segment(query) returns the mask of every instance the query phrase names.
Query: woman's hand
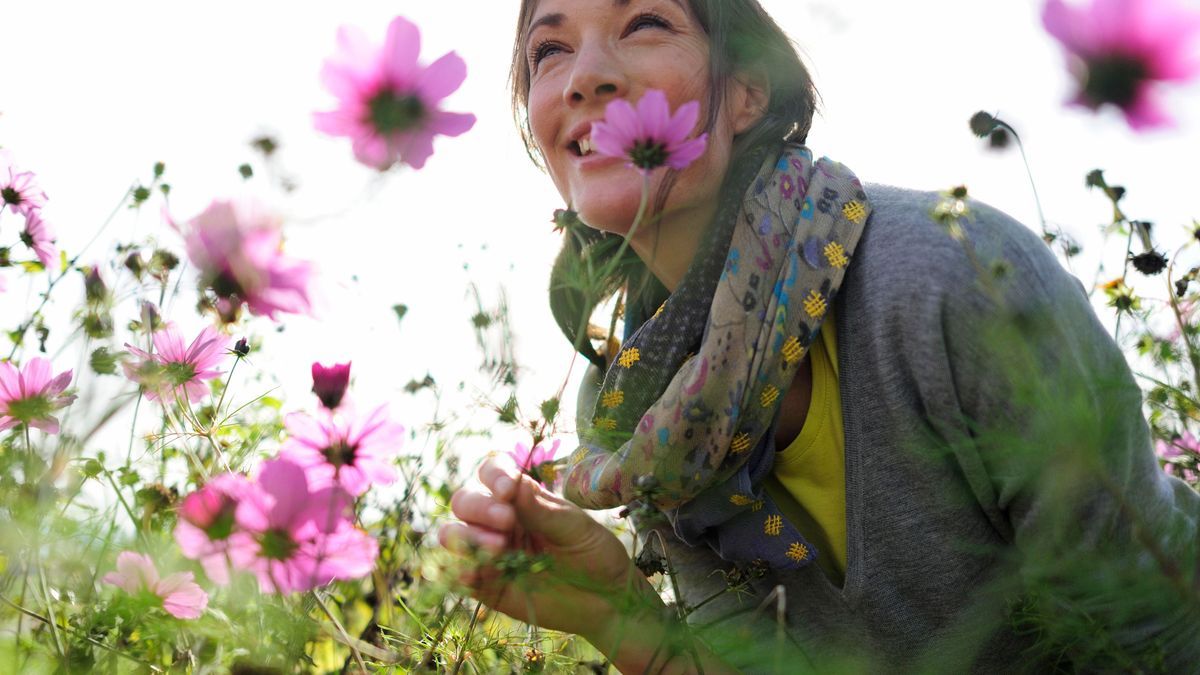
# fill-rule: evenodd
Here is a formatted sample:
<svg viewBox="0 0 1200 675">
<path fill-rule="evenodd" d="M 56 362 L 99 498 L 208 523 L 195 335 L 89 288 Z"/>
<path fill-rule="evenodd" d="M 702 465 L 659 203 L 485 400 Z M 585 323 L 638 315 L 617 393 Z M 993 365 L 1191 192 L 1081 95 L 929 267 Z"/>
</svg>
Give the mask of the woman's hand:
<svg viewBox="0 0 1200 675">
<path fill-rule="evenodd" d="M 439 529 L 439 540 L 447 549 L 466 554 L 478 549 L 493 555 L 519 550 L 550 556 L 550 566 L 546 571 L 509 578 L 488 562 L 467 573 L 463 581 L 472 587 L 474 595 L 489 606 L 519 620 L 551 629 L 579 634 L 593 642 L 610 635 L 624 616 L 661 612 L 662 601 L 632 563 L 625 548 L 615 535 L 579 508 L 519 472 L 510 457 L 497 455 L 486 459 L 479 469 L 480 484 L 459 489 L 450 500 L 453 513 L 462 522 L 448 522 Z"/>
</svg>

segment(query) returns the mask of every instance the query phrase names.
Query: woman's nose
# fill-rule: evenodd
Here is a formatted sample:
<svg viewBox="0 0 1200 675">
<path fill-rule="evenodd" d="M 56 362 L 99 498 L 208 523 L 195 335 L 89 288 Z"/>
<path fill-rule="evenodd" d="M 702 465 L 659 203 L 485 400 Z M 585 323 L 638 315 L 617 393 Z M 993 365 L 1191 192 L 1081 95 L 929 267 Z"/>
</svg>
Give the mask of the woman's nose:
<svg viewBox="0 0 1200 675">
<path fill-rule="evenodd" d="M 571 74 L 564 91 L 564 100 L 570 106 L 578 106 L 591 102 L 598 102 L 604 104 L 611 100 L 624 97 L 628 91 L 628 83 L 623 69 L 616 56 L 602 46 L 579 48 L 576 53 Z"/>
</svg>

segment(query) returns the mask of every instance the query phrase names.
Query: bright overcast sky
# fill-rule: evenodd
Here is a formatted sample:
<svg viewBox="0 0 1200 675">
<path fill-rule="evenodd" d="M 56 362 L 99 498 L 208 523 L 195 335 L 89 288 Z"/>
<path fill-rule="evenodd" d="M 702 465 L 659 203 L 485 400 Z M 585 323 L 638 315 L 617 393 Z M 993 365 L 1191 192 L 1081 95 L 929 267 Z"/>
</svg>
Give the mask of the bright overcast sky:
<svg viewBox="0 0 1200 675">
<path fill-rule="evenodd" d="M 425 411 L 399 392 L 405 382 L 429 372 L 451 392 L 466 379 L 466 394 L 448 401 L 461 406 L 482 380 L 475 373 L 480 359 L 468 322 L 475 309 L 466 288 L 476 282 L 490 307 L 506 287 L 523 365 L 522 402 L 531 407 L 554 392 L 571 358 L 550 317 L 545 291 L 550 263 L 559 245 L 548 218 L 561 204 L 549 180 L 529 163 L 510 119 L 506 80 L 517 2 L 513 0 L 363 1 L 310 3 L 214 0 L 203 2 L 6 2 L 0 49 L 5 72 L 0 99 L 0 141 L 23 167 L 37 172 L 51 200 L 46 212 L 68 253 L 78 252 L 132 182 L 147 179 L 154 161 L 166 162 L 174 215 L 188 218 L 217 196 L 252 192 L 273 202 L 294 221 L 286 230 L 292 255 L 314 258 L 321 266 L 324 306 L 318 319 L 291 319 L 254 363 L 276 374 L 293 406 L 307 406 L 308 364 L 313 360 L 353 359 L 359 400 L 393 399 L 411 427 L 425 421 Z M 813 150 L 848 164 L 863 180 L 936 190 L 965 182 L 974 194 L 1036 227 L 1036 212 L 1019 155 L 990 153 L 967 131 L 966 120 L 979 108 L 999 113 L 1023 133 L 1048 218 L 1090 245 L 1110 212 L 1101 195 L 1084 190 L 1084 174 L 1097 167 L 1130 190 L 1125 209 L 1131 217 L 1155 221 L 1167 241 L 1181 241 L 1182 226 L 1200 215 L 1192 155 L 1200 146 L 1200 95 L 1196 86 L 1168 97 L 1181 126 L 1175 131 L 1137 137 L 1113 114 L 1095 115 L 1061 106 L 1071 90 L 1058 48 L 1040 28 L 1039 3 L 1028 0 L 832 1 L 762 0 L 765 6 L 801 47 L 826 104 L 808 140 Z M 422 27 L 425 62 L 454 49 L 468 62 L 469 79 L 446 107 L 478 115 L 477 127 L 459 139 L 440 139 L 424 172 L 391 173 L 381 182 L 354 162 L 347 141 L 323 137 L 311 129 L 311 112 L 333 105 L 316 76 L 341 24 L 357 24 L 381 41 L 386 24 L 398 12 Z M 280 165 L 300 186 L 291 197 L 272 189 L 263 174 L 243 184 L 235 168 L 255 159 L 246 142 L 261 131 L 281 140 Z M 178 251 L 177 240 L 161 227 L 157 208 L 122 215 L 84 260 L 103 257 L 114 239 L 157 233 Z M 8 297 L 0 296 L 4 329 L 31 296 L 10 278 Z M 0 246 L 12 240 L 14 218 L 0 218 Z M 395 302 L 409 305 L 410 313 L 399 325 L 390 309 Z M 186 294 L 176 306 L 187 311 L 194 299 Z M 68 351 L 59 367 L 78 365 Z"/>
</svg>

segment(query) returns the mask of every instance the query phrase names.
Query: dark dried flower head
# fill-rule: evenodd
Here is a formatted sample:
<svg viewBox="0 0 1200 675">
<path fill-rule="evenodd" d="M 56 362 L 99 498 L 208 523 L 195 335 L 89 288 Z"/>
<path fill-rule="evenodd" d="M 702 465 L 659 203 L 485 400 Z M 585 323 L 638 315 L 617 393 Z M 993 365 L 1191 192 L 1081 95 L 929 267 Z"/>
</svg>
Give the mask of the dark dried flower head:
<svg viewBox="0 0 1200 675">
<path fill-rule="evenodd" d="M 991 133 L 989 137 L 989 146 L 994 149 L 998 150 L 1007 148 L 1010 143 L 1010 135 L 1007 129 L 999 128 Z"/>
<path fill-rule="evenodd" d="M 1181 298 L 1185 296 L 1188 290 L 1190 281 L 1187 277 L 1174 281 L 1176 295 Z"/>
<path fill-rule="evenodd" d="M 1167 266 L 1167 258 L 1162 254 L 1156 251 L 1152 250 L 1131 257 L 1131 261 L 1134 267 L 1143 274 L 1148 275 L 1156 275 L 1162 272 Z"/>
<path fill-rule="evenodd" d="M 970 119 L 969 124 L 971 130 L 977 137 L 982 138 L 986 137 L 996 129 L 997 125 L 997 119 L 992 115 L 983 111 L 975 113 Z"/>
<path fill-rule="evenodd" d="M 247 339 L 244 337 L 237 340 L 233 348 L 234 354 L 240 358 L 243 358 L 247 356 L 251 349 Z"/>
</svg>

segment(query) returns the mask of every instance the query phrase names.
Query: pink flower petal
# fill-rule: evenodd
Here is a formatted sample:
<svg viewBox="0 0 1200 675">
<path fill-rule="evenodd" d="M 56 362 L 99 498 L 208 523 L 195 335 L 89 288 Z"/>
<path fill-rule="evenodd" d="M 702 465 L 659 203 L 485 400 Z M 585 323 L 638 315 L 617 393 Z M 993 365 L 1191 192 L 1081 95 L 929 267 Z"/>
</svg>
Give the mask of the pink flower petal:
<svg viewBox="0 0 1200 675">
<path fill-rule="evenodd" d="M 416 80 L 414 89 L 424 103 L 429 106 L 433 106 L 457 90 L 465 80 L 467 75 L 467 67 L 465 61 L 454 52 L 448 52 L 428 66 L 419 75 Z"/>
<path fill-rule="evenodd" d="M 419 28 L 405 18 L 396 16 L 389 25 L 381 57 L 383 70 L 390 83 L 410 85 L 418 69 L 418 61 L 421 43 Z"/>
</svg>

